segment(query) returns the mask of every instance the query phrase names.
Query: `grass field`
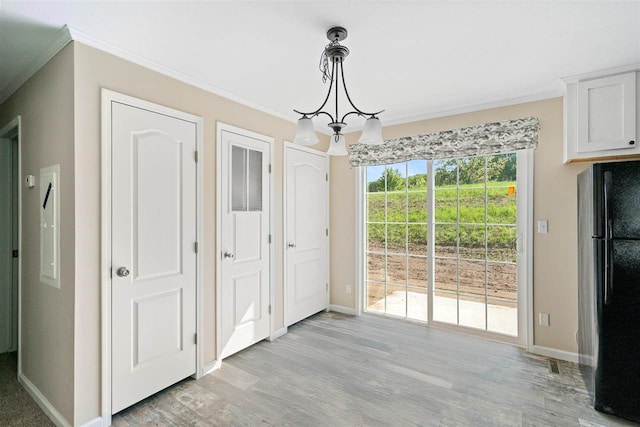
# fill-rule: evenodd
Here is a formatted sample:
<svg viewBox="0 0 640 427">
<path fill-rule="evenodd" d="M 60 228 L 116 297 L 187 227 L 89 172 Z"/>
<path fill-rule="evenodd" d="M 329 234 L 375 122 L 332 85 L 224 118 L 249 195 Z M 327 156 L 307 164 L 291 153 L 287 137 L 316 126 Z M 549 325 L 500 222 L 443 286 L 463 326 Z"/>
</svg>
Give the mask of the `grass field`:
<svg viewBox="0 0 640 427">
<path fill-rule="evenodd" d="M 500 261 L 515 261 L 516 209 L 515 181 L 490 182 L 485 190 L 484 186 L 476 184 L 461 185 L 458 192 L 455 186 L 435 187 L 435 244 L 437 253 L 439 248 L 456 247 L 459 240 L 461 256 L 473 258 L 484 258 L 485 240 L 489 251 L 489 259 Z M 409 253 L 426 254 L 427 236 L 427 195 L 426 188 L 411 188 L 407 194 L 406 191 L 367 193 L 367 219 L 369 223 L 402 223 L 398 224 L 368 224 L 368 240 L 369 248 L 384 248 L 386 243 L 389 251 L 404 253 L 407 249 L 405 245 L 405 237 L 408 241 Z M 488 202 L 485 210 L 485 196 Z M 485 218 L 488 225 L 485 231 Z M 460 223 L 459 229 L 455 224 Z"/>
</svg>

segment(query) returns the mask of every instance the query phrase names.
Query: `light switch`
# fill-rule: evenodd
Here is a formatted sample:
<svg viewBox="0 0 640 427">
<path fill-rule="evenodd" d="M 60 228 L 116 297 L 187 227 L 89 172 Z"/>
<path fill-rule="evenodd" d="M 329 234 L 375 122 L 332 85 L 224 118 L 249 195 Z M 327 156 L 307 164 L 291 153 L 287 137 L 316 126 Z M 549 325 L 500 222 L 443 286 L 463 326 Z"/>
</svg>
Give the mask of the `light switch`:
<svg viewBox="0 0 640 427">
<path fill-rule="evenodd" d="M 545 234 L 549 233 L 548 232 L 548 220 L 544 219 L 540 220 L 538 220 L 537 227 L 537 229 L 538 233 Z"/>
</svg>

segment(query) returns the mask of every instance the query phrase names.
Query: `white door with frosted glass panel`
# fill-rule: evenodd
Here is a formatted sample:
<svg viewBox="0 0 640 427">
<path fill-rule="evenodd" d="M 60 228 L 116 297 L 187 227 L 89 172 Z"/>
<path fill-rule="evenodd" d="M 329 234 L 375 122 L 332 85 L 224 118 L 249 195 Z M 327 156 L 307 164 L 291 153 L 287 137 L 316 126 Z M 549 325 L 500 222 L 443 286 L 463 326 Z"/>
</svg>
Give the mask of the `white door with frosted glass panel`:
<svg viewBox="0 0 640 427">
<path fill-rule="evenodd" d="M 270 229 L 269 179 L 270 145 L 266 142 L 224 130 L 221 135 L 221 238 L 220 257 L 221 279 L 220 288 L 221 332 L 219 354 L 222 359 L 268 337 L 270 333 L 270 266 L 269 237 Z"/>
<path fill-rule="evenodd" d="M 196 369 L 196 255 L 194 245 L 196 241 L 196 123 L 112 101 L 112 282 L 112 414 L 119 411 L 195 373 Z"/>
<path fill-rule="evenodd" d="M 328 307 L 327 246 L 327 194 L 328 189 L 327 170 L 327 156 L 301 150 L 295 147 L 287 146 L 286 151 L 286 222 L 285 226 L 286 262 L 286 326 L 293 324 Z"/>
</svg>

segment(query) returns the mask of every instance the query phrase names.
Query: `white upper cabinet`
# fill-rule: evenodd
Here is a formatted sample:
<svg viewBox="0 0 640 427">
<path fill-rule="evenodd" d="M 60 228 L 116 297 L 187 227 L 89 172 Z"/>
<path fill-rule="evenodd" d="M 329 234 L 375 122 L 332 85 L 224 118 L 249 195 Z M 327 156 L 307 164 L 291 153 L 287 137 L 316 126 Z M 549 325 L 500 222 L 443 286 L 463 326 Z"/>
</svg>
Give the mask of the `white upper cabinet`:
<svg viewBox="0 0 640 427">
<path fill-rule="evenodd" d="M 587 161 L 619 157 L 640 156 L 640 144 L 638 140 L 638 130 L 640 130 L 640 109 L 637 105 L 640 94 L 640 73 L 635 70 L 622 73 L 602 76 L 592 75 L 579 76 L 565 80 L 566 90 L 564 111 L 565 127 L 564 162 Z"/>
</svg>

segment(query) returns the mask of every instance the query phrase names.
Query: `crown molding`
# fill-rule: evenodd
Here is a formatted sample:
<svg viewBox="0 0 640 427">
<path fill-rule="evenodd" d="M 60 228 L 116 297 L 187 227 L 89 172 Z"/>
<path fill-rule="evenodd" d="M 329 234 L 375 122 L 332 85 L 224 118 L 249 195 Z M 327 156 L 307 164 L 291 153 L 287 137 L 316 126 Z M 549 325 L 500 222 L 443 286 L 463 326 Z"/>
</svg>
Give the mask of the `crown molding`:
<svg viewBox="0 0 640 427">
<path fill-rule="evenodd" d="M 76 41 L 157 72 L 177 80 L 230 100 L 294 124 L 296 119 L 273 110 L 221 89 L 203 81 L 160 64 L 147 58 L 65 25 L 56 34 L 50 44 L 26 66 L 22 73 L 8 85 L 0 90 L 0 104 L 7 100 L 11 95 L 71 41 Z M 560 88 L 554 90 L 536 94 L 445 110 L 398 118 L 388 121 L 383 119 L 383 126 L 386 127 L 484 110 L 543 100 L 565 95 L 564 90 Z M 603 73 L 614 74 L 640 69 L 640 63 L 627 66 L 609 69 L 602 72 L 584 74 L 562 78 L 562 82 L 566 83 L 576 80 L 595 77 Z M 360 132 L 363 128 L 363 124 L 352 127 L 347 133 Z M 331 135 L 331 130 L 316 129 L 320 134 Z"/>
<path fill-rule="evenodd" d="M 568 84 L 576 83 L 580 81 L 589 80 L 595 78 L 612 75 L 625 73 L 633 71 L 640 71 L 640 63 L 639 63 L 617 67 L 596 71 L 564 77 L 560 78 L 565 85 Z"/>
<path fill-rule="evenodd" d="M 201 80 L 180 72 L 137 54 L 75 29 L 69 28 L 73 41 L 79 42 L 107 53 L 157 72 L 164 75 L 235 102 L 276 117 L 292 123 L 296 122 L 292 118 L 241 97 L 214 86 Z"/>
<path fill-rule="evenodd" d="M 550 99 L 563 96 L 565 92 L 561 89 L 557 89 L 536 94 L 494 101 L 486 103 L 460 107 L 412 116 L 407 116 L 400 118 L 389 120 L 381 119 L 383 123 L 383 129 L 392 126 L 451 116 L 480 111 L 504 107 Z M 364 125 L 354 126 L 348 133 L 362 131 Z"/>
<path fill-rule="evenodd" d="M 22 71 L 19 75 L 6 86 L 0 90 L 0 104 L 4 103 L 16 91 L 54 56 L 63 49 L 66 45 L 72 41 L 70 29 L 65 25 L 57 32 L 53 39 L 45 49 L 38 54 Z"/>
</svg>

